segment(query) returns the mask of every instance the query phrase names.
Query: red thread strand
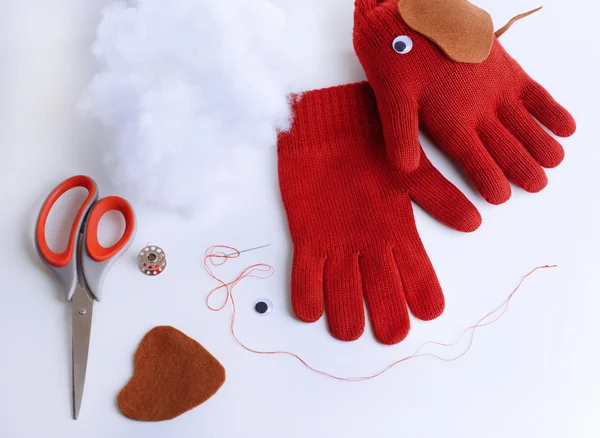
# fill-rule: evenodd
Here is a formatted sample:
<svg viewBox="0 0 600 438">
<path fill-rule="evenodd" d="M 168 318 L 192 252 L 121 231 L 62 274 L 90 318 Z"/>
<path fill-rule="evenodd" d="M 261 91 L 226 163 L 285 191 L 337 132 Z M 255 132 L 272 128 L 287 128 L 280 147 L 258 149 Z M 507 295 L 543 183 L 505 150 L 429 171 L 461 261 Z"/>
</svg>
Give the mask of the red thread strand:
<svg viewBox="0 0 600 438">
<path fill-rule="evenodd" d="M 285 355 L 294 357 L 305 366 L 315 373 L 340 381 L 357 382 L 376 378 L 398 365 L 409 360 L 421 357 L 432 357 L 442 361 L 449 362 L 458 360 L 469 352 L 473 344 L 475 331 L 479 328 L 488 326 L 496 322 L 505 314 L 512 299 L 522 286 L 526 279 L 539 270 L 558 267 L 555 265 L 538 266 L 524 275 L 505 301 L 499 306 L 481 318 L 477 323 L 466 328 L 454 343 L 443 343 L 435 341 L 428 341 L 424 343 L 412 354 L 396 361 L 387 366 L 377 373 L 368 376 L 350 377 L 342 377 L 315 368 L 310 365 L 301 357 L 293 352 L 285 351 L 266 351 L 256 350 L 246 345 L 237 337 L 234 326 L 236 313 L 236 308 L 232 290 L 239 282 L 248 277 L 263 279 L 271 277 L 275 271 L 271 265 L 261 263 L 248 266 L 232 282 L 226 282 L 216 276 L 211 268 L 221 266 L 229 260 L 240 257 L 240 251 L 232 247 L 223 245 L 216 245 L 208 248 L 204 260 L 204 266 L 207 273 L 220 284 L 209 292 L 206 299 L 207 308 L 217 312 L 223 310 L 230 299 L 232 304 L 232 314 L 230 328 L 233 336 L 238 344 L 249 352 L 264 355 Z M 470 333 L 469 343 L 464 351 L 458 355 L 450 358 L 442 357 L 432 353 L 420 353 L 426 345 L 436 345 L 448 348 L 457 345 L 467 333 Z M 209 304 L 212 294 L 222 289 L 226 290 L 225 301 L 218 307 L 214 307 Z M 491 320 L 485 321 L 493 316 Z"/>
</svg>

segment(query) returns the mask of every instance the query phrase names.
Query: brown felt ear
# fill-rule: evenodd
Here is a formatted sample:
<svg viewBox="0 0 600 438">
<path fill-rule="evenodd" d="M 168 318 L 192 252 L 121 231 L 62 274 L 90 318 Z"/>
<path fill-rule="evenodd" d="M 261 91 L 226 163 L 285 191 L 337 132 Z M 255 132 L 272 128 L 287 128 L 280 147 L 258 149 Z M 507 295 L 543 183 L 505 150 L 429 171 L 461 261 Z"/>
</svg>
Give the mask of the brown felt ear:
<svg viewBox="0 0 600 438">
<path fill-rule="evenodd" d="M 225 381 L 225 369 L 209 352 L 193 339 L 173 327 L 161 326 L 153 329 L 142 339 L 134 358 L 134 374 L 118 396 L 118 405 L 123 414 L 132 419 L 143 421 L 160 421 L 172 419 L 201 404 L 214 395 Z"/>
<path fill-rule="evenodd" d="M 480 63 L 487 59 L 490 53 L 494 38 L 494 30 L 491 16 L 485 11 L 477 7 L 466 0 L 400 0 L 398 4 L 398 10 L 405 23 L 413 30 L 423 35 L 434 43 L 452 60 L 465 63 Z"/>
</svg>

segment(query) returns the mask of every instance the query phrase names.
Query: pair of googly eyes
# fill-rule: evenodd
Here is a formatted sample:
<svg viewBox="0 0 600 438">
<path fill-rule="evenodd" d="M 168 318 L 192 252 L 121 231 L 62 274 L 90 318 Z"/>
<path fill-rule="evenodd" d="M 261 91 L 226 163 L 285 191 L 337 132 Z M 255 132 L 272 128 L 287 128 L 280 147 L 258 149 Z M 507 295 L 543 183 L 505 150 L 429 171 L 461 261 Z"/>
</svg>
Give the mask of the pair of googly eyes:
<svg viewBox="0 0 600 438">
<path fill-rule="evenodd" d="M 408 36 L 405 35 L 396 37 L 393 41 L 392 46 L 395 52 L 403 55 L 408 53 L 412 50 L 413 46 L 413 40 Z"/>
</svg>

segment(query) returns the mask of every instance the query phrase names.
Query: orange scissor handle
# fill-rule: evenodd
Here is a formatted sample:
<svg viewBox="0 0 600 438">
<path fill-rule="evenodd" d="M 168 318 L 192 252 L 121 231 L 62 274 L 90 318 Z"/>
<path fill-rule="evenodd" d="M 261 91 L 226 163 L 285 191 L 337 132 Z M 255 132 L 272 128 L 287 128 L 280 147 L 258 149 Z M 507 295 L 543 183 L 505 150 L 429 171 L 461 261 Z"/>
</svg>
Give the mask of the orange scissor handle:
<svg viewBox="0 0 600 438">
<path fill-rule="evenodd" d="M 129 203 L 122 198 L 115 196 L 111 196 L 102 199 L 95 204 L 89 214 L 87 222 L 85 242 L 87 252 L 92 259 L 96 262 L 104 262 L 113 257 L 126 247 L 135 232 L 135 215 L 133 210 Z M 98 240 L 98 228 L 101 217 L 109 211 L 119 211 L 124 217 L 126 226 L 123 236 L 113 246 L 106 248 L 101 245 Z"/>
<path fill-rule="evenodd" d="M 50 194 L 44 203 L 39 214 L 36 229 L 36 242 L 40 254 L 45 261 L 52 266 L 58 268 L 64 267 L 68 265 L 77 249 L 78 235 L 86 215 L 90 207 L 98 197 L 98 191 L 95 182 L 89 177 L 82 175 L 78 175 L 70 178 L 58 185 Z M 88 196 L 80 207 L 72 225 L 66 250 L 61 253 L 56 253 L 50 249 L 47 243 L 45 231 L 47 219 L 50 212 L 55 203 L 66 191 L 78 187 L 82 187 L 88 190 Z"/>
</svg>

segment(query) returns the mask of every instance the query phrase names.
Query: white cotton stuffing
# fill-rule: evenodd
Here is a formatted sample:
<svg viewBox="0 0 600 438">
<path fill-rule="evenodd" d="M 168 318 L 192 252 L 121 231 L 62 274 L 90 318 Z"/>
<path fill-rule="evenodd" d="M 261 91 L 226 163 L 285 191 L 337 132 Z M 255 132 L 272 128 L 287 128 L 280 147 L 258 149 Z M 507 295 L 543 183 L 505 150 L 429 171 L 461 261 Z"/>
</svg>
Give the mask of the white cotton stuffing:
<svg viewBox="0 0 600 438">
<path fill-rule="evenodd" d="M 188 209 L 209 203 L 219 184 L 229 181 L 240 171 L 234 168 L 236 152 L 241 149 L 274 146 L 278 130 L 288 130 L 290 123 L 289 97 L 292 90 L 291 79 L 294 68 L 293 51 L 287 50 L 285 42 L 285 14 L 268 0 L 139 0 L 131 3 L 112 3 L 103 10 L 92 51 L 99 65 L 99 70 L 84 93 L 80 106 L 85 117 L 98 120 L 113 132 L 114 138 L 106 147 L 103 169 L 121 192 L 135 202 L 145 202 L 175 209 Z M 240 183 L 252 176 L 252 172 L 246 172 Z"/>
</svg>

